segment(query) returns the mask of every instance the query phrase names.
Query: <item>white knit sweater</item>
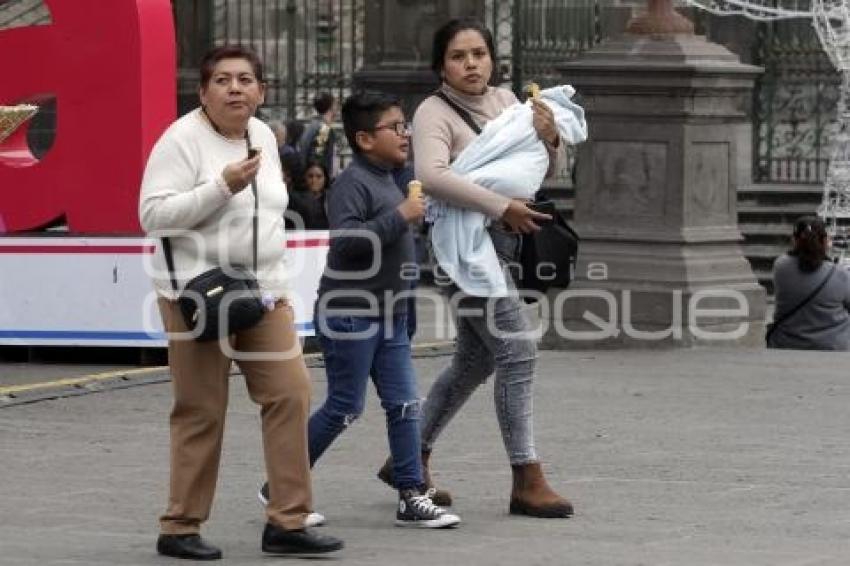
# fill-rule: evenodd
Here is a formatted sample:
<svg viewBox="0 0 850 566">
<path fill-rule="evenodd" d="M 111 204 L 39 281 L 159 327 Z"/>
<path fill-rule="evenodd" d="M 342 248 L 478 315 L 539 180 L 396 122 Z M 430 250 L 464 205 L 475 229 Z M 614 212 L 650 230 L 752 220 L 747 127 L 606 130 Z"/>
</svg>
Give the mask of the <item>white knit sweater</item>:
<svg viewBox="0 0 850 566">
<path fill-rule="evenodd" d="M 246 140 L 232 140 L 217 134 L 198 108 L 175 121 L 158 140 L 149 158 L 142 182 L 139 211 L 142 228 L 151 237 L 170 236 L 178 284 L 181 288 L 192 277 L 219 265 L 240 265 L 250 269 L 252 265 L 252 220 L 254 200 L 250 186 L 232 196 L 222 177 L 225 165 L 247 158 Z M 251 146 L 262 148 L 261 164 L 257 177 L 259 196 L 258 262 L 257 277 L 261 287 L 278 299 L 288 296 L 289 288 L 284 260 L 285 242 L 283 216 L 288 200 L 274 134 L 264 123 L 252 117 L 249 123 Z M 170 298 L 175 298 L 162 250 L 158 249 L 149 268 L 157 293 Z"/>
</svg>

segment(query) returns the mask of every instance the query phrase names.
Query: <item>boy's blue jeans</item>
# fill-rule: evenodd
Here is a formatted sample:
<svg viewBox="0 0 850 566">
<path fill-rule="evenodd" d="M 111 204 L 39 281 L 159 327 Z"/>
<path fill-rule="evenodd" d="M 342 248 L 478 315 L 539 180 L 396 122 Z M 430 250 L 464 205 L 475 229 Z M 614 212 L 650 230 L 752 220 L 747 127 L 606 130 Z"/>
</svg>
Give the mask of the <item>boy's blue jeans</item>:
<svg viewBox="0 0 850 566">
<path fill-rule="evenodd" d="M 310 418 L 308 429 L 309 450 L 311 466 L 317 461 L 338 435 L 360 416 L 364 409 L 368 379 L 371 375 L 386 415 L 389 444 L 393 462 L 395 483 L 398 489 L 419 488 L 423 485 L 419 426 L 420 405 L 412 362 L 406 314 L 389 317 L 343 316 L 317 316 L 316 329 L 324 356 L 327 378 L 327 397 L 324 403 Z"/>
</svg>

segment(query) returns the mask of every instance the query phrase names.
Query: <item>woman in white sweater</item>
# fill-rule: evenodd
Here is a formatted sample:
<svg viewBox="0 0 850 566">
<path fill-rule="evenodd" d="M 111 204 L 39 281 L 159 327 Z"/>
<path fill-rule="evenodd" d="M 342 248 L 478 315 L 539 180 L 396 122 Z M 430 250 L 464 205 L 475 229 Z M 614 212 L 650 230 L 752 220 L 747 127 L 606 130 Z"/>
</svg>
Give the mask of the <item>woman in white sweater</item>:
<svg viewBox="0 0 850 566">
<path fill-rule="evenodd" d="M 159 554 L 180 558 L 219 559 L 222 551 L 200 538 L 200 526 L 209 516 L 217 479 L 228 393 L 230 361 L 235 360 L 244 374 L 250 397 L 261 406 L 263 441 L 270 492 L 262 550 L 277 554 L 330 552 L 342 548 L 342 541 L 306 530 L 305 523 L 311 513 L 312 499 L 306 433 L 310 399 L 309 377 L 296 335 L 283 256 L 285 249 L 283 215 L 287 202 L 275 137 L 268 127 L 252 116 L 265 97 L 261 62 L 251 50 L 226 46 L 210 51 L 201 63 L 200 107 L 174 122 L 157 142 L 149 158 L 142 184 L 139 210 L 142 227 L 150 235 L 168 237 L 172 251 L 175 282 L 180 289 L 188 280 L 214 267 L 254 265 L 254 196 L 250 187 L 255 181 L 259 200 L 257 238 L 256 276 L 269 308 L 259 323 L 220 341 L 204 342 L 192 340 L 177 304 L 170 273 L 161 249 L 155 255 L 152 274 L 165 329 L 169 334 L 169 361 L 175 398 L 171 415 L 171 473 L 169 505 L 160 519 Z M 260 150 L 251 158 L 249 147 Z"/>
</svg>

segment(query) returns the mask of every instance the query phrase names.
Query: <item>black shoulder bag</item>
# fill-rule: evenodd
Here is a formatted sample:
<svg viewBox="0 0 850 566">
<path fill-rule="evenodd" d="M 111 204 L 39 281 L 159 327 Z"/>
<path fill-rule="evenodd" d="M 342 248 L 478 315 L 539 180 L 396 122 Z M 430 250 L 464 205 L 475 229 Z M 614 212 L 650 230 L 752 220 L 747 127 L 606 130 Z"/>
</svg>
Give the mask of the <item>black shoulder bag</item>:
<svg viewBox="0 0 850 566">
<path fill-rule="evenodd" d="M 561 213 L 557 210 L 554 202 L 541 196 L 538 191 L 529 207 L 536 211 L 550 215 L 553 219 L 541 224 L 541 230 L 522 235 L 520 258 L 520 269 L 516 282 L 517 288 L 545 293 L 551 287 L 566 288 L 572 280 L 578 255 L 579 236 L 569 225 Z M 467 111 L 454 102 L 443 91 L 438 91 L 434 94 L 452 108 L 477 135 L 481 133 L 481 129 L 474 121 Z"/>
<path fill-rule="evenodd" d="M 769 342 L 770 338 L 778 326 L 782 323 L 787 320 L 813 299 L 824 287 L 836 270 L 836 265 L 833 264 L 831 271 L 817 287 L 803 300 L 781 317 L 766 325 L 765 344 L 770 347 Z"/>
<path fill-rule="evenodd" d="M 252 327 L 260 321 L 267 310 L 263 302 L 256 277 L 258 248 L 258 191 L 255 179 L 251 181 L 251 189 L 254 196 L 254 209 L 252 226 L 253 236 L 253 273 L 241 267 L 233 266 L 226 269 L 217 267 L 200 274 L 187 282 L 181 293 L 176 280 L 173 257 L 169 238 L 162 238 L 163 249 L 173 288 L 178 294 L 177 300 L 179 309 L 189 330 L 196 341 L 206 341 L 217 340 L 239 331 Z M 250 152 L 250 138 L 246 132 L 246 143 Z"/>
</svg>

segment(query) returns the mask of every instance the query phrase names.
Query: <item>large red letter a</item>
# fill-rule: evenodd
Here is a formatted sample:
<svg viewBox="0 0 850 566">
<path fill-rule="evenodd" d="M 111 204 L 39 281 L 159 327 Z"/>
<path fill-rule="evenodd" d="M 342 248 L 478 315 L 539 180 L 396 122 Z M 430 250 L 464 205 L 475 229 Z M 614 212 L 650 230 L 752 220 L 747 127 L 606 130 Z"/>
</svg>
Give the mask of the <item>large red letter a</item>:
<svg viewBox="0 0 850 566">
<path fill-rule="evenodd" d="M 52 24 L 0 31 L 0 68 L 4 73 L 0 85 L 0 106 L 40 100 L 53 95 L 57 102 L 56 136 L 52 147 L 41 161 L 35 160 L 25 144 L 26 125 L 0 146 L 0 230 L 15 231 L 35 229 L 64 215 L 72 233 L 138 233 L 137 208 L 139 184 L 147 156 L 158 136 L 175 117 L 175 44 L 170 0 L 44 0 L 52 15 Z"/>
</svg>

